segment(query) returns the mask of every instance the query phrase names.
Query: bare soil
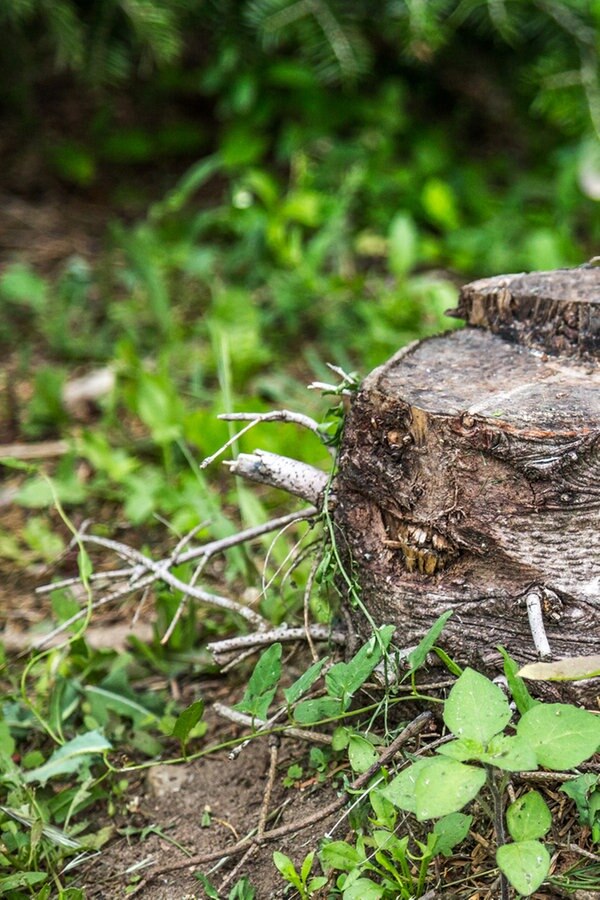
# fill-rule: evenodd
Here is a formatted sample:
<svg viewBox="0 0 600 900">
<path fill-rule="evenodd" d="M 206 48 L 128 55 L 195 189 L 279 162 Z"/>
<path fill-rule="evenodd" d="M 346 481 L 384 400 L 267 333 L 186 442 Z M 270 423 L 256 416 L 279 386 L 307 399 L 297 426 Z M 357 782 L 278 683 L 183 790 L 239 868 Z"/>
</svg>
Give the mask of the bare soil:
<svg viewBox="0 0 600 900">
<path fill-rule="evenodd" d="M 146 900 L 172 900 L 178 898 L 204 897 L 205 893 L 194 873 L 201 871 L 217 889 L 239 863 L 242 855 L 203 865 L 186 864 L 186 858 L 225 850 L 257 826 L 269 767 L 269 751 L 265 739 L 251 743 L 237 760 L 229 760 L 225 752 L 179 767 L 160 766 L 149 770 L 147 775 L 128 796 L 128 809 L 120 817 L 120 825 L 142 829 L 155 825 L 166 837 L 151 833 L 145 841 L 118 835 L 82 874 L 81 883 L 89 900 L 125 897 L 127 887 Z M 275 844 L 257 847 L 237 871 L 223 895 L 227 895 L 236 879 L 247 876 L 255 890 L 257 898 L 283 897 L 285 884 L 272 862 L 273 849 L 277 849 L 289 855 L 299 867 L 306 853 L 317 847 L 318 840 L 333 821 L 325 821 L 281 839 Z M 302 820 L 316 812 L 334 796 L 332 791 L 321 787 L 284 788 L 281 780 L 290 758 L 281 765 L 270 808 L 281 811 L 272 820 L 279 825 Z M 136 865 L 151 864 L 153 875 Z M 203 815 L 211 819 L 208 827 L 201 826 Z M 182 867 L 176 871 L 167 871 L 176 864 Z M 186 849 L 183 853 L 174 842 Z"/>
</svg>

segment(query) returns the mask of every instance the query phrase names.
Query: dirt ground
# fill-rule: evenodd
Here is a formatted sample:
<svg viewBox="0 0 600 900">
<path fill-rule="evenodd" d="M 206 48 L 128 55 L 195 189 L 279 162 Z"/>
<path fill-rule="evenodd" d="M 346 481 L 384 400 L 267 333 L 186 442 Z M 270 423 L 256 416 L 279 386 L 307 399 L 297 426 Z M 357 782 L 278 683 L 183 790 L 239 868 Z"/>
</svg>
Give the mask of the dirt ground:
<svg viewBox="0 0 600 900">
<path fill-rule="evenodd" d="M 207 896 L 193 872 L 203 872 L 218 889 L 241 860 L 243 855 L 202 865 L 186 865 L 186 857 L 207 854 L 229 847 L 257 826 L 269 768 L 269 750 L 265 739 L 250 744 L 237 760 L 230 760 L 224 752 L 183 766 L 153 768 L 130 796 L 131 813 L 122 819 L 131 828 L 157 827 L 166 837 L 151 833 L 145 841 L 119 836 L 87 867 L 78 880 L 90 900 L 101 900 L 134 894 L 148 900 L 172 900 Z M 285 883 L 272 862 L 273 849 L 277 849 L 289 855 L 299 867 L 306 853 L 317 847 L 317 841 L 334 822 L 331 818 L 308 828 L 256 849 L 235 873 L 224 894 L 225 898 L 237 879 L 247 875 L 259 898 L 284 897 Z M 281 773 L 274 788 L 271 809 L 280 810 L 272 820 L 272 824 L 283 825 L 302 821 L 316 812 L 335 795 L 320 788 L 283 788 Z M 210 819 L 208 827 L 201 826 L 203 816 Z M 174 845 L 174 841 L 186 849 L 186 854 Z M 168 871 L 169 866 L 182 866 L 176 871 Z"/>
</svg>

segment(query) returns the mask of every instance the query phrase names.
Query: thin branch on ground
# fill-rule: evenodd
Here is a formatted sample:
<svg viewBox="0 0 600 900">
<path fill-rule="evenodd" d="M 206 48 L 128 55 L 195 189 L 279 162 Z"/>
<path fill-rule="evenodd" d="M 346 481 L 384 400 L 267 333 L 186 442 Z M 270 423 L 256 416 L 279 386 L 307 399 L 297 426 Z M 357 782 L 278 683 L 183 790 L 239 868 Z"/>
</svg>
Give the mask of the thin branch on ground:
<svg viewBox="0 0 600 900">
<path fill-rule="evenodd" d="M 242 713 L 224 704 L 217 702 L 212 707 L 216 713 L 236 724 L 242 725 L 253 729 L 253 738 L 263 734 L 270 734 L 274 726 L 274 719 L 264 720 Z M 278 733 L 315 743 L 330 745 L 332 740 L 330 736 L 322 733 L 296 727 L 283 725 L 277 728 Z M 231 754 L 229 758 L 234 758 Z"/>
<path fill-rule="evenodd" d="M 261 630 L 267 627 L 266 621 L 251 609 L 232 600 L 195 588 L 194 583 L 199 574 L 194 573 L 191 583 L 186 584 L 168 572 L 171 566 L 200 558 L 200 571 L 211 557 L 241 544 L 254 540 L 272 532 L 311 518 L 318 514 L 318 509 L 312 505 L 302 510 L 272 519 L 260 525 L 245 529 L 227 537 L 211 541 L 201 546 L 183 550 L 203 523 L 182 538 L 170 556 L 156 561 L 152 560 L 128 545 L 84 533 L 80 533 L 81 541 L 109 548 L 128 562 L 129 566 L 91 574 L 90 582 L 104 583 L 127 578 L 127 582 L 104 596 L 92 602 L 91 609 L 95 610 L 135 592 L 146 589 L 154 582 L 162 580 L 183 592 L 182 604 L 190 596 L 210 605 L 226 608 L 243 616 Z M 84 608 L 31 645 L 40 650 L 87 615 L 89 608 Z M 35 593 L 44 594 L 61 588 L 72 587 L 82 583 L 79 575 L 38 587 Z M 182 605 L 170 626 L 171 632 L 183 610 Z"/>
<path fill-rule="evenodd" d="M 283 626 L 267 631 L 261 631 L 209 643 L 206 647 L 211 651 L 216 662 L 221 662 L 223 656 L 237 651 L 271 644 L 277 642 L 287 642 L 301 640 L 308 640 L 327 641 L 341 645 L 345 645 L 346 637 L 344 632 L 337 630 L 333 630 L 327 625 L 313 624 L 307 626 L 291 627 Z"/>
<path fill-rule="evenodd" d="M 260 840 L 265 833 L 269 810 L 276 774 L 276 770 L 278 758 L 280 742 L 279 734 L 272 734 L 269 739 L 269 749 L 270 753 L 269 770 L 263 801 L 261 807 L 257 832 L 257 838 Z"/>
</svg>

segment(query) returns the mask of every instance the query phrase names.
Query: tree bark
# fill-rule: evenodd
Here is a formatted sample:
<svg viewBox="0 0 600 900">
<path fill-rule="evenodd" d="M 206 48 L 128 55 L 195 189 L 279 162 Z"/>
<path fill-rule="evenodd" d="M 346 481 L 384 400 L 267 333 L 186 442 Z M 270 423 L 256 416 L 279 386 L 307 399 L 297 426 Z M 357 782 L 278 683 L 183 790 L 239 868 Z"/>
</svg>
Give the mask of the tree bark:
<svg viewBox="0 0 600 900">
<path fill-rule="evenodd" d="M 454 610 L 439 642 L 460 663 L 471 663 L 492 672 L 500 668 L 499 643 L 522 664 L 550 651 L 554 657 L 598 653 L 600 629 L 600 268 L 583 267 L 573 270 L 485 279 L 464 287 L 456 314 L 468 321 L 466 329 L 423 341 L 403 350 L 368 376 L 355 398 L 346 421 L 336 481 L 334 517 L 347 564 L 359 584 L 364 605 L 376 622 L 397 624 L 396 644 L 406 648 L 416 643 L 444 610 Z M 598 704 L 600 682 L 595 679 L 560 688 L 561 696 Z M 370 629 L 358 608 L 352 615 L 359 634 Z"/>
</svg>

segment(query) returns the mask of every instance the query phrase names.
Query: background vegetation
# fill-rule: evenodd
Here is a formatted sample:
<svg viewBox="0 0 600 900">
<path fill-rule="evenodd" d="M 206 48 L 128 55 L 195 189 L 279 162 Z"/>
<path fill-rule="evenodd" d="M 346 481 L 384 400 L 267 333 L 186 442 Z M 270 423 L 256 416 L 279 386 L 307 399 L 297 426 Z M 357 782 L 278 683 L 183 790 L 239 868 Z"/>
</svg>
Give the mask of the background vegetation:
<svg viewBox="0 0 600 900">
<path fill-rule="evenodd" d="M 464 280 L 494 273 L 580 264 L 596 253 L 600 236 L 600 3 L 595 0 L 380 0 L 325 0 L 5 0 L 0 10 L 3 198 L 25 204 L 29 245 L 14 247 L 14 219 L 3 215 L 0 285 L 0 352 L 4 361 L 0 405 L 0 444 L 66 438 L 68 449 L 51 467 L 55 496 L 40 472 L 7 469 L 2 498 L 8 516 L 0 531 L 0 563 L 8 575 L 24 567 L 33 575 L 65 550 L 69 535 L 55 508 L 57 497 L 73 522 L 90 515 L 104 531 L 136 528 L 136 542 L 155 543 L 198 526 L 217 535 L 264 520 L 281 499 L 203 477 L 194 463 L 215 450 L 229 434 L 217 412 L 286 406 L 325 416 L 326 404 L 303 389 L 313 379 L 331 381 L 326 362 L 364 374 L 406 341 L 449 327 L 443 316 Z M 8 678 L 15 699 L 4 708 L 6 754 L 20 741 L 33 769 L 54 745 L 80 730 L 84 708 L 63 698 L 69 713 L 46 728 Z M 165 647 L 138 653 L 146 666 L 181 671 L 181 654 L 230 622 L 196 617 L 193 610 Z M 108 654 L 97 658 L 79 644 L 61 656 L 61 692 L 71 679 L 111 680 L 129 697 L 123 666 Z M 110 392 L 76 413 L 64 404 L 64 385 L 76 374 L 106 366 L 116 378 Z M 239 446 L 262 446 L 321 464 L 327 455 L 313 438 L 265 429 Z M 25 672 L 43 706 L 56 687 L 42 659 Z M 152 756 L 163 746 L 127 732 L 113 708 L 111 735 Z M 290 611 L 285 591 L 266 598 L 263 611 L 276 623 Z M 58 252 L 44 226 L 48 205 L 67 230 Z M 174 598 L 166 590 L 158 599 L 157 635 L 172 613 Z M 253 564 L 240 556 L 222 578 L 252 578 Z M 51 615 L 67 619 L 73 599 L 56 593 Z M 63 820 L 38 794 L 36 810 L 45 822 Z M 107 725 L 108 713 L 97 708 L 87 726 Z M 21 803 L 27 805 L 27 789 L 13 772 Z M 87 228 L 94 240 L 74 252 Z M 13 839 L 11 865 L 23 848 Z M 2 601 L 15 608 L 15 592 Z"/>
</svg>

